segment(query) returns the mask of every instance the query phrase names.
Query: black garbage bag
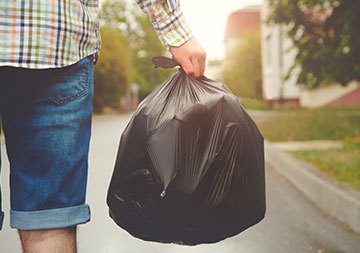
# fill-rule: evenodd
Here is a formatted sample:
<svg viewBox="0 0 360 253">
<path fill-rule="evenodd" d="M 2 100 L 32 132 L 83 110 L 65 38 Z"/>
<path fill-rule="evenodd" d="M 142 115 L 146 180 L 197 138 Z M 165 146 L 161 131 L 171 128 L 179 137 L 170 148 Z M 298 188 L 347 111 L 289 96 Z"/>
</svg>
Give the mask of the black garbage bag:
<svg viewBox="0 0 360 253">
<path fill-rule="evenodd" d="M 237 99 L 223 83 L 203 77 L 196 79 L 189 76 L 181 69 L 146 97 L 138 107 L 122 135 L 115 166 L 108 192 L 107 201 L 112 219 L 121 227 L 134 236 L 143 240 L 191 245 L 216 242 L 237 234 L 262 220 L 265 214 L 265 189 L 263 137 L 254 123 Z M 165 61 L 161 58 L 154 58 L 159 65 L 173 67 L 171 60 Z"/>
</svg>

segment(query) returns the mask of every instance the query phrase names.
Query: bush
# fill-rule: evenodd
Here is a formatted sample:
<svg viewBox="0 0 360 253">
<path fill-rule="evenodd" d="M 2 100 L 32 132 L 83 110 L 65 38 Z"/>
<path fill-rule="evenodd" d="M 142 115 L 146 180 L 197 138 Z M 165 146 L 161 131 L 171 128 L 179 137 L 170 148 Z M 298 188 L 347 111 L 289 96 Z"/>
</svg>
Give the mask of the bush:
<svg viewBox="0 0 360 253">
<path fill-rule="evenodd" d="M 229 87 L 234 94 L 242 98 L 253 98 L 262 99 L 262 85 L 261 62 L 261 44 L 260 28 L 256 30 L 248 32 L 239 40 L 234 48 L 230 48 L 224 61 L 223 80 Z"/>
<path fill-rule="evenodd" d="M 100 29 L 102 38 L 102 45 L 100 57 L 95 67 L 94 76 L 94 112 L 101 112 L 104 106 L 109 106 L 115 108 L 119 107 L 121 97 L 125 95 L 130 81 L 130 72 L 131 68 L 130 53 L 131 55 L 129 44 L 126 38 L 119 29 L 107 27 L 105 26 Z"/>
</svg>

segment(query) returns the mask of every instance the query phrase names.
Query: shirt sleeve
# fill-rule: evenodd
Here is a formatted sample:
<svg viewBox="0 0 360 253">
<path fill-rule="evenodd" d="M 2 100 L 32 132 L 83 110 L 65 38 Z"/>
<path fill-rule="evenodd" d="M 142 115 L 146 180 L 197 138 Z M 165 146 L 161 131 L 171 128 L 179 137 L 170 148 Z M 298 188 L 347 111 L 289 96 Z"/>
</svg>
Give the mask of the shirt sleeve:
<svg viewBox="0 0 360 253">
<path fill-rule="evenodd" d="M 171 46 L 180 46 L 191 38 L 192 34 L 190 29 L 186 21 L 180 8 L 179 0 L 135 0 L 142 11 L 148 14 L 158 36 L 163 45 L 168 48 Z"/>
</svg>

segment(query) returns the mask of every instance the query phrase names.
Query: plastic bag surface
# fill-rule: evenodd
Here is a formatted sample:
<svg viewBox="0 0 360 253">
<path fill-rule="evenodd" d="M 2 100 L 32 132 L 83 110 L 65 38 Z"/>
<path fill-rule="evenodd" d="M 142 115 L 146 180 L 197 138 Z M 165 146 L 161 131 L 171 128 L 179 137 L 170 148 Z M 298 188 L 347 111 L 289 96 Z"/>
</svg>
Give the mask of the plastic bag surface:
<svg viewBox="0 0 360 253">
<path fill-rule="evenodd" d="M 191 245 L 216 242 L 237 234 L 260 221 L 265 216 L 265 189 L 263 137 L 256 125 L 241 105 L 236 97 L 223 83 L 203 77 L 196 79 L 189 76 L 181 69 L 146 97 L 139 106 L 122 134 L 113 175 L 109 187 L 107 199 L 111 218 L 120 226 L 134 236 L 143 240 Z"/>
</svg>

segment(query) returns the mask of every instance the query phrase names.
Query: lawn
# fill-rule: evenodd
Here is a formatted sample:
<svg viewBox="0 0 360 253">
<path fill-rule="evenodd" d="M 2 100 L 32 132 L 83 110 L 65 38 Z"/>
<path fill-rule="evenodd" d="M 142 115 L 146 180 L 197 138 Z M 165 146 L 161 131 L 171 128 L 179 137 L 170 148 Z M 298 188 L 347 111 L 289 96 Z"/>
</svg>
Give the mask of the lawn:
<svg viewBox="0 0 360 253">
<path fill-rule="evenodd" d="M 259 127 L 266 138 L 271 141 L 285 141 L 308 140 L 337 140 L 343 142 L 343 147 L 337 149 L 296 151 L 292 153 L 299 158 L 313 164 L 326 173 L 350 185 L 354 188 L 360 190 L 360 108 L 345 109 L 343 108 L 324 108 L 320 109 L 292 109 L 280 111 L 277 116 L 270 118 L 259 124 Z"/>
<path fill-rule="evenodd" d="M 316 166 L 321 170 L 333 177 L 334 177 L 343 182 L 346 182 L 354 188 L 360 190 L 360 142 L 345 141 L 343 148 L 336 149 L 320 150 L 293 151 L 292 153 L 299 158 L 304 160 Z"/>
<path fill-rule="evenodd" d="M 261 110 L 271 110 L 273 109 L 269 107 L 265 104 L 264 100 L 259 99 L 245 98 L 239 98 L 241 103 L 246 109 Z"/>
<path fill-rule="evenodd" d="M 272 141 L 310 140 L 344 140 L 353 138 L 360 135 L 360 108 L 356 110 L 352 109 L 334 108 L 324 108 L 320 109 L 293 109 L 278 111 L 278 116 L 269 118 L 269 119 L 259 124 L 259 127 L 266 138 Z"/>
</svg>

